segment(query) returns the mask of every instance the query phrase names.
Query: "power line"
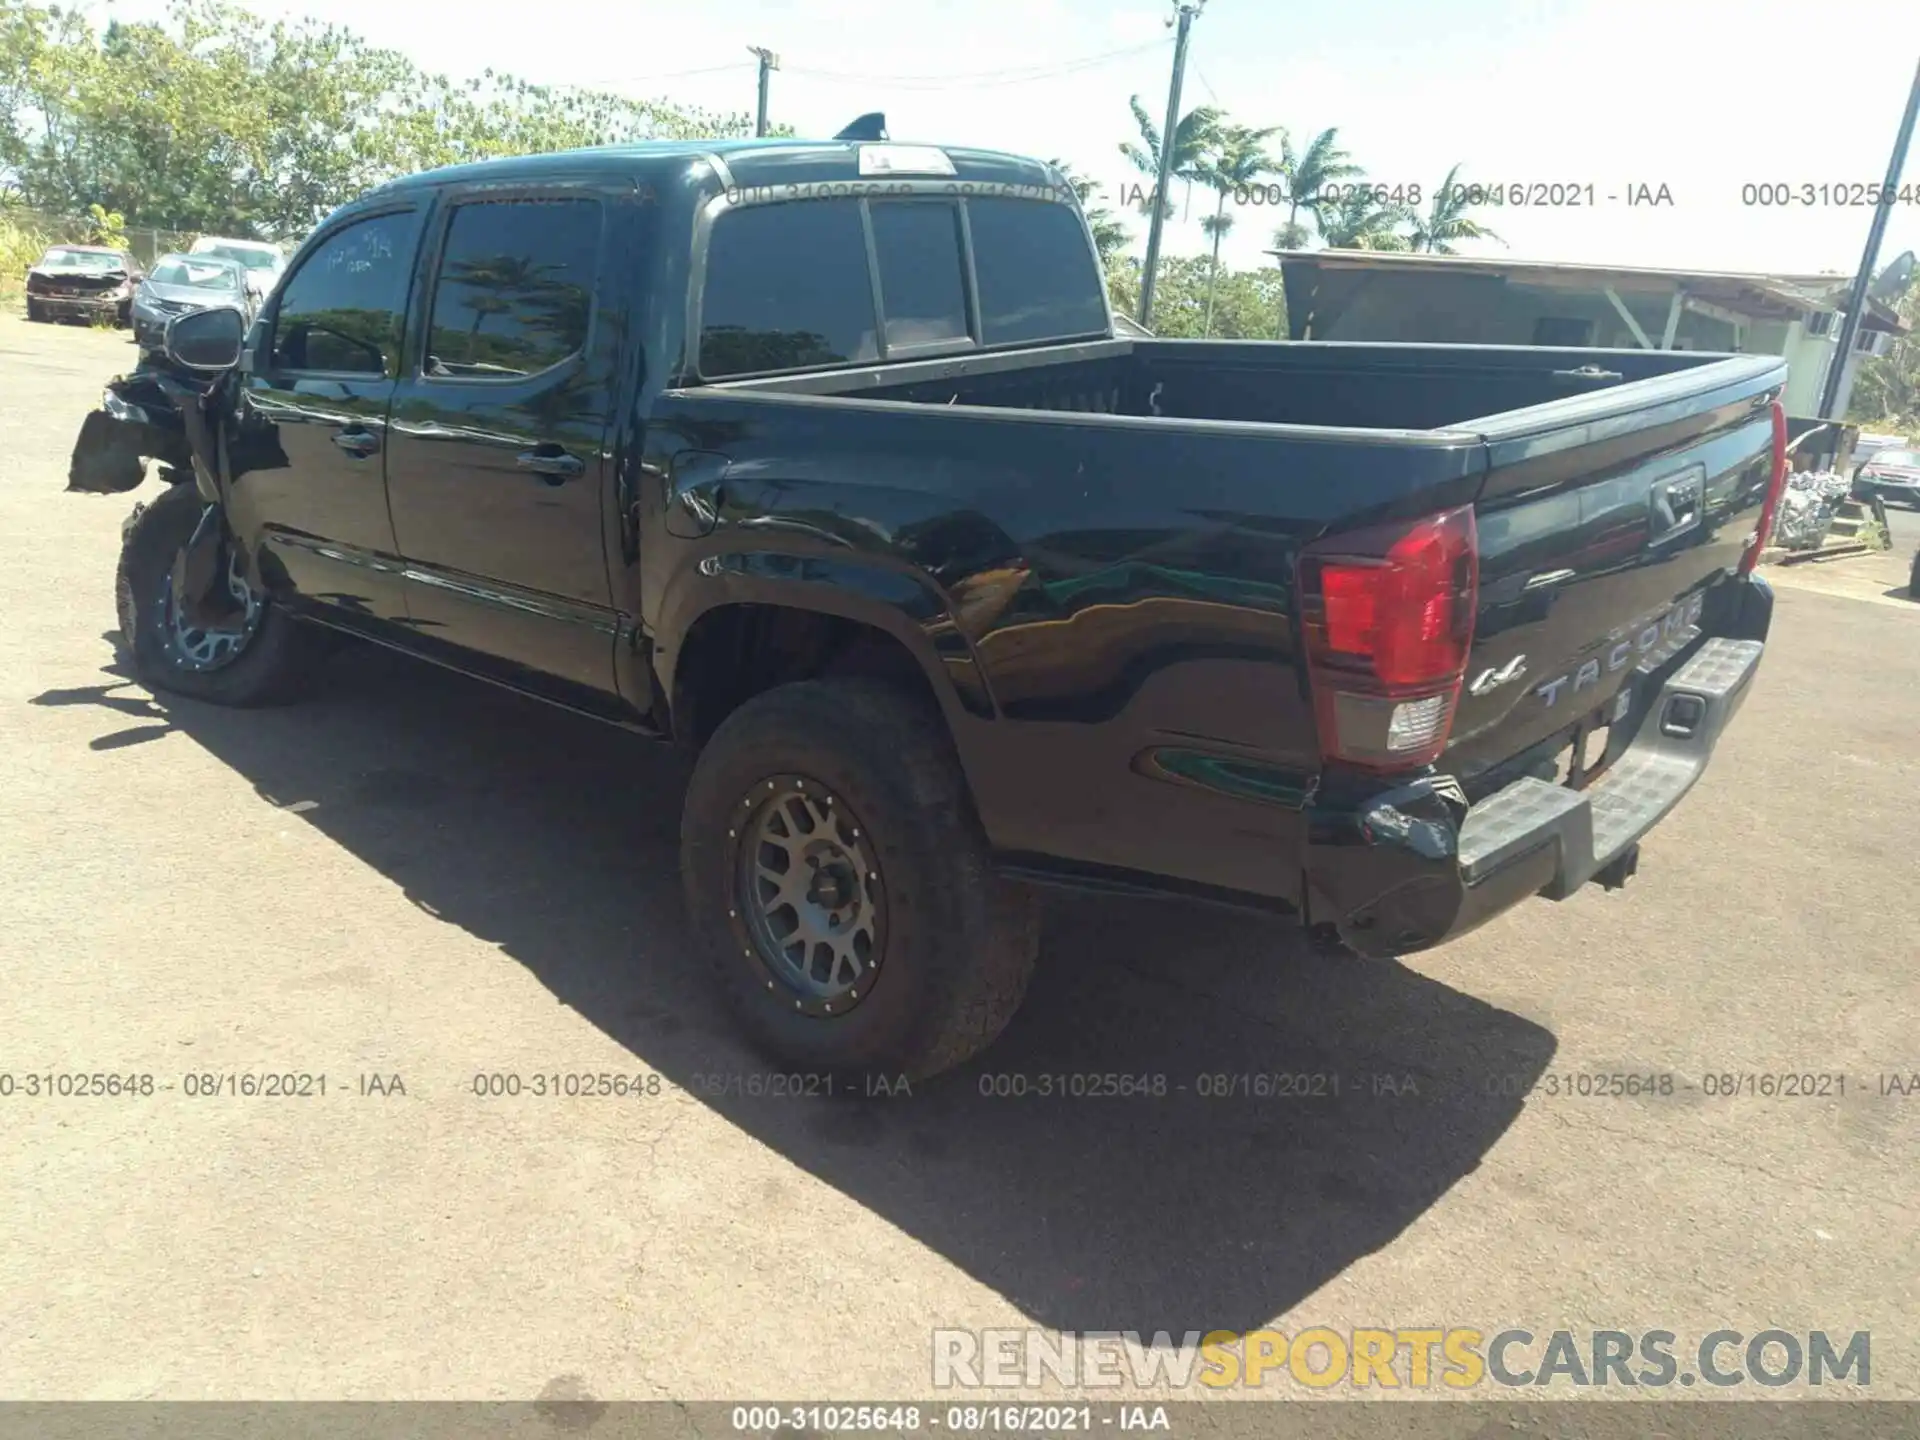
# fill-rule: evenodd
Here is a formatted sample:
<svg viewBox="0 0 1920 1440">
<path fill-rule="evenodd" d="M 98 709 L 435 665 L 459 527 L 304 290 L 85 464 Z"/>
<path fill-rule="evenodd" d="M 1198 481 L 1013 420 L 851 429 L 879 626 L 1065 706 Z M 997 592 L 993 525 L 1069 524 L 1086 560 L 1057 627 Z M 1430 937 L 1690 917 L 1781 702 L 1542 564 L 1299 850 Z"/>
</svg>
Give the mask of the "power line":
<svg viewBox="0 0 1920 1440">
<path fill-rule="evenodd" d="M 1046 65 L 939 76 L 879 75 L 791 66 L 782 67 L 784 72 L 813 78 L 878 86 L 936 89 L 1024 84 L 1099 67 L 1115 60 L 1164 49 L 1168 42 L 1163 39 L 1144 44 Z"/>
<path fill-rule="evenodd" d="M 718 65 L 678 71 L 634 76 L 620 76 L 594 80 L 584 80 L 577 83 L 587 88 L 603 88 L 613 85 L 636 84 L 742 70 L 752 68 L 754 62 L 737 61 Z"/>
</svg>

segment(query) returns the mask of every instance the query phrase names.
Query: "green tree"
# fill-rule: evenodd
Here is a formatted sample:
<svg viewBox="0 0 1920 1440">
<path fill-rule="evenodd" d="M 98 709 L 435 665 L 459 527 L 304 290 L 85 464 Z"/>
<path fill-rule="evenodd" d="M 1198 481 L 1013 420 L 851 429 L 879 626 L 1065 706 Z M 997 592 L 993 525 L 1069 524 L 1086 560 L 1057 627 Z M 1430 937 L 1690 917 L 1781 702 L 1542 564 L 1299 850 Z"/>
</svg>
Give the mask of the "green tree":
<svg viewBox="0 0 1920 1440">
<path fill-rule="evenodd" d="M 1365 173 L 1337 143 L 1337 127 L 1331 127 L 1315 135 L 1304 151 L 1296 152 L 1288 137 L 1283 136 L 1279 170 L 1286 179 L 1289 208 L 1287 222 L 1274 233 L 1275 249 L 1303 249 L 1309 237 L 1299 218 L 1303 210 L 1318 229 L 1327 206 L 1326 187 L 1361 176 Z"/>
<path fill-rule="evenodd" d="M 1078 198 L 1088 222 L 1101 263 L 1105 268 L 1131 241 L 1131 233 L 1107 206 L 1093 203 L 1096 183 L 1080 175 L 1067 163 L 1056 158 L 1048 162 L 1062 177 Z"/>
<path fill-rule="evenodd" d="M 1271 137 L 1280 132 L 1277 126 L 1260 129 L 1224 122 L 1218 127 L 1213 145 L 1200 168 L 1201 179 L 1217 193 L 1216 212 L 1201 222 L 1212 242 L 1211 265 L 1216 273 L 1219 268 L 1219 253 L 1222 241 L 1235 224 L 1235 217 L 1225 209 L 1230 196 L 1274 172 L 1277 163 L 1266 147 Z M 1211 335 L 1214 294 L 1210 281 L 1204 335 Z"/>
<path fill-rule="evenodd" d="M 1176 125 L 1171 150 L 1171 176 L 1189 185 L 1204 178 L 1205 168 L 1217 139 L 1221 113 L 1213 107 L 1199 107 L 1187 113 Z M 1162 137 L 1137 95 L 1130 98 L 1130 106 L 1141 143 L 1122 142 L 1119 148 L 1135 169 L 1152 181 L 1140 206 L 1141 214 L 1151 216 L 1161 163 Z M 1174 212 L 1170 196 L 1158 196 L 1162 218 L 1171 218 Z"/>
<path fill-rule="evenodd" d="M 1271 267 L 1240 271 L 1212 265 L 1207 256 L 1162 256 L 1157 278 L 1153 327 L 1156 334 L 1170 338 L 1201 338 L 1209 332 L 1207 308 L 1210 289 L 1216 302 L 1210 328 L 1216 339 L 1264 339 L 1276 311 L 1285 309 L 1279 270 Z M 1137 314 L 1142 262 L 1131 256 L 1123 258 L 1108 274 L 1109 294 L 1116 311 Z"/>
<path fill-rule="evenodd" d="M 0 0 L 0 190 L 41 211 L 74 216 L 96 202 L 135 225 L 281 237 L 303 233 L 332 208 L 393 176 L 448 163 L 635 140 L 751 134 L 749 116 L 715 115 L 601 92 L 537 86 L 497 72 L 462 81 L 423 71 L 404 56 L 369 44 L 344 28 L 309 20 L 269 23 L 227 0 L 174 0 L 161 23 L 109 23 L 97 33 L 81 12 L 19 0 Z"/>
<path fill-rule="evenodd" d="M 1849 398 L 1846 422 L 1911 435 L 1920 430 L 1920 336 L 1912 333 L 1892 343 L 1886 354 L 1861 360 Z M 1920 283 L 1913 284 L 1900 299 L 1896 309 L 1910 331 L 1920 332 Z"/>
<path fill-rule="evenodd" d="M 1456 180 L 1461 166 L 1457 164 L 1450 169 L 1440 187 L 1435 191 L 1425 214 L 1415 216 L 1408 238 L 1413 251 L 1449 255 L 1457 253 L 1454 247 L 1456 241 L 1485 239 L 1503 243 L 1497 235 L 1470 215 L 1470 191 Z"/>
<path fill-rule="evenodd" d="M 1407 251 L 1411 242 L 1398 228 L 1411 222 L 1412 217 L 1405 207 L 1380 202 L 1365 186 L 1356 186 L 1349 190 L 1343 190 L 1337 199 L 1323 205 L 1319 220 L 1322 236 L 1328 248 L 1385 251 Z"/>
</svg>

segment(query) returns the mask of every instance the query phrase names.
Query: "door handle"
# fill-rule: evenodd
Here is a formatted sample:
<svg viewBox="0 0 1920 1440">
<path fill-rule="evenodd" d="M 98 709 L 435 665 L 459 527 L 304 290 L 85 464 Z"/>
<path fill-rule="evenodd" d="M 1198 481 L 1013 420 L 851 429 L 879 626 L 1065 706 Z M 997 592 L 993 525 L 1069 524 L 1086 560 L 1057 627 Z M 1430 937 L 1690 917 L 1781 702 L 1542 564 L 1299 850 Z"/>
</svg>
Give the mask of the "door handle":
<svg viewBox="0 0 1920 1440">
<path fill-rule="evenodd" d="M 555 484 L 584 474 L 585 463 L 576 456 L 562 452 L 557 453 L 535 450 L 519 454 L 517 462 L 521 469 L 538 474 Z"/>
<path fill-rule="evenodd" d="M 337 447 L 356 458 L 366 458 L 377 452 L 380 447 L 380 439 L 375 435 L 362 429 L 337 432 L 332 438 L 333 442 Z"/>
</svg>

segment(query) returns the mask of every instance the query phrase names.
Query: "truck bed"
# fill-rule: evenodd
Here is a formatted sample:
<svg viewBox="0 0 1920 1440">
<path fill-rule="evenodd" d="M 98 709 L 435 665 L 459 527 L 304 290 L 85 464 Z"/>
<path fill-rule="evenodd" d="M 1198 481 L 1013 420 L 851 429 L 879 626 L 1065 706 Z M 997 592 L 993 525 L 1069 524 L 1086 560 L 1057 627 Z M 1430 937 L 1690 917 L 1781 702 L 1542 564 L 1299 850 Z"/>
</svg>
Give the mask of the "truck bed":
<svg viewBox="0 0 1920 1440">
<path fill-rule="evenodd" d="M 1639 382 L 1685 376 L 1688 384 L 1705 368 L 1732 360 L 1750 367 L 1768 360 L 1687 352 L 1302 342 L 1117 340 L 737 382 L 711 388 L 853 399 L 1345 429 L 1412 431 L 1452 429 L 1531 407 L 1615 392 Z"/>
</svg>

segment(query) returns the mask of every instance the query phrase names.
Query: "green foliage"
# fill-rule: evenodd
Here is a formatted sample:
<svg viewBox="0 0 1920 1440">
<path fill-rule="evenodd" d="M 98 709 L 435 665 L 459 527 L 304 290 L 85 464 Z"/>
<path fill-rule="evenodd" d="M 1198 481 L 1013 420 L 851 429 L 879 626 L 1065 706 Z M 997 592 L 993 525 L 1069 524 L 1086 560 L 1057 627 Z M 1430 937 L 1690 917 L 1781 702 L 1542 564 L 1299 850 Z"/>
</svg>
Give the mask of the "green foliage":
<svg viewBox="0 0 1920 1440">
<path fill-rule="evenodd" d="M 26 273 L 56 237 L 38 225 L 0 210 L 0 294 L 11 295 L 23 289 Z"/>
<path fill-rule="evenodd" d="M 1405 207 L 1381 203 L 1362 185 L 1341 192 L 1339 199 L 1322 205 L 1318 217 L 1322 238 L 1328 248 L 1386 251 L 1405 251 L 1411 249 L 1411 241 L 1398 227 L 1412 224 L 1414 218 Z"/>
<path fill-rule="evenodd" d="M 1276 162 L 1265 147 L 1279 127 L 1260 129 L 1222 122 L 1216 126 L 1208 152 L 1200 166 L 1201 179 L 1218 195 L 1215 214 L 1203 220 L 1203 229 L 1212 240 L 1211 275 L 1208 288 L 1207 315 L 1203 335 L 1211 335 L 1214 303 L 1214 278 L 1218 278 L 1220 245 L 1235 223 L 1235 217 L 1226 210 L 1227 201 L 1236 191 L 1252 185 L 1276 169 Z"/>
<path fill-rule="evenodd" d="M 117 211 L 109 211 L 97 203 L 88 206 L 85 219 L 87 243 L 124 249 L 128 245 L 125 217 Z"/>
<path fill-rule="evenodd" d="M 1288 220 L 1274 236 L 1275 248 L 1291 249 L 1304 247 L 1308 236 L 1300 216 L 1303 211 L 1314 226 L 1321 227 L 1326 206 L 1321 197 L 1326 187 L 1363 176 L 1365 172 L 1337 142 L 1337 127 L 1330 127 L 1318 133 L 1303 151 L 1296 152 L 1288 137 L 1282 136 L 1279 170 L 1286 179 L 1289 202 Z"/>
<path fill-rule="evenodd" d="M 1484 239 L 1501 241 L 1497 235 L 1470 216 L 1469 188 L 1457 181 L 1461 165 L 1456 164 L 1449 171 L 1440 186 L 1434 193 L 1425 215 L 1415 217 L 1409 237 L 1413 251 L 1452 255 L 1457 253 L 1452 242 L 1460 240 Z"/>
<path fill-rule="evenodd" d="M 1201 107 L 1187 113 L 1176 125 L 1172 148 L 1170 177 L 1189 183 L 1204 182 L 1210 160 L 1218 143 L 1221 112 L 1212 107 Z M 1130 98 L 1130 107 L 1142 143 L 1123 142 L 1118 149 L 1153 184 L 1148 186 L 1141 201 L 1141 214 L 1152 215 L 1153 189 L 1157 185 L 1162 153 L 1160 132 L 1136 95 Z M 1169 195 L 1159 198 L 1162 216 L 1171 217 L 1175 211 Z"/>
<path fill-rule="evenodd" d="M 302 233 L 334 207 L 393 176 L 448 163 L 642 139 L 752 134 L 750 116 L 715 115 L 599 92 L 538 86 L 498 72 L 463 81 L 424 72 L 399 53 L 377 47 L 339 26 L 312 20 L 266 22 L 227 0 L 173 0 L 164 24 L 110 21 L 97 33 L 82 13 L 22 0 L 0 0 L 0 192 L 48 213 L 119 212 L 126 224 L 278 238 Z"/>
<path fill-rule="evenodd" d="M 1911 435 L 1920 434 L 1920 335 L 1910 334 L 1892 344 L 1885 355 L 1865 358 L 1859 364 L 1849 398 L 1847 422 L 1875 430 Z M 1898 301 L 1897 312 L 1910 330 L 1920 331 L 1920 283 L 1914 283 Z"/>
<path fill-rule="evenodd" d="M 1213 298 L 1211 333 L 1215 338 L 1264 339 L 1284 330 L 1284 297 L 1280 270 L 1271 267 L 1240 271 L 1215 266 L 1209 257 L 1162 256 L 1156 281 L 1152 328 L 1158 336 L 1170 338 L 1204 338 L 1208 333 L 1209 292 Z M 1141 262 L 1128 256 L 1108 269 L 1109 294 L 1115 309 L 1132 316 L 1138 314 Z"/>
</svg>

